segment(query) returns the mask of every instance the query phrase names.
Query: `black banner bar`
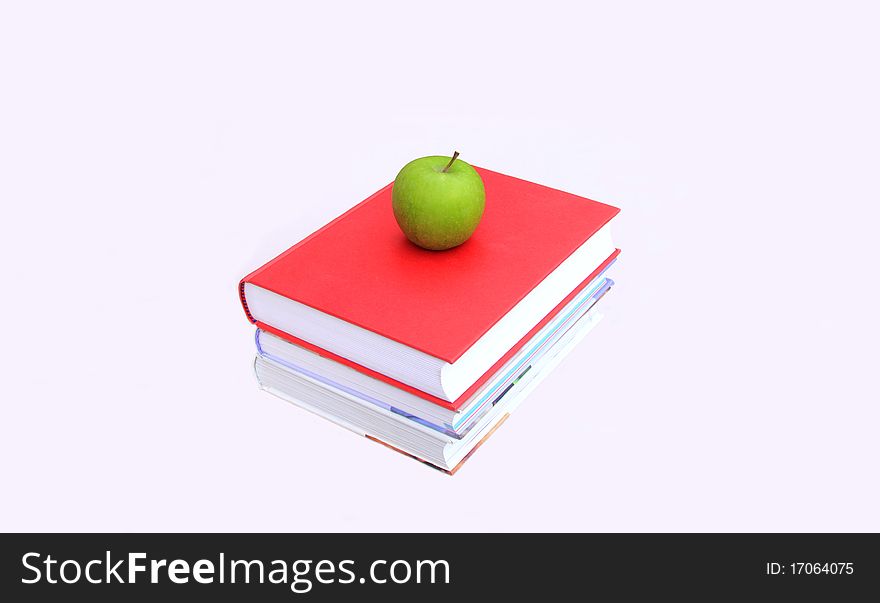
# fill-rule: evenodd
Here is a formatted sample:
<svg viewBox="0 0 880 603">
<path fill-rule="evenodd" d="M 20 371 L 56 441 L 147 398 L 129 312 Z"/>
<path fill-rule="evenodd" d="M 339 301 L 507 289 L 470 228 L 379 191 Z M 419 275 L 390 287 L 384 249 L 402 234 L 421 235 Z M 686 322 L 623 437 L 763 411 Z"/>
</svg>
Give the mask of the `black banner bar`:
<svg viewBox="0 0 880 603">
<path fill-rule="evenodd" d="M 473 600 L 476 596 L 501 597 L 565 596 L 568 601 L 601 594 L 622 597 L 642 595 L 646 592 L 707 600 L 734 595 L 753 597 L 759 595 L 846 597 L 855 593 L 880 592 L 880 536 L 873 534 L 287 534 L 8 534 L 0 536 L 0 598 L 7 601 L 50 601 L 81 597 L 89 601 L 155 600 L 184 601 L 217 596 L 256 601 L 339 600 L 354 597 L 380 597 L 384 601 L 412 601 L 419 597 Z"/>
</svg>

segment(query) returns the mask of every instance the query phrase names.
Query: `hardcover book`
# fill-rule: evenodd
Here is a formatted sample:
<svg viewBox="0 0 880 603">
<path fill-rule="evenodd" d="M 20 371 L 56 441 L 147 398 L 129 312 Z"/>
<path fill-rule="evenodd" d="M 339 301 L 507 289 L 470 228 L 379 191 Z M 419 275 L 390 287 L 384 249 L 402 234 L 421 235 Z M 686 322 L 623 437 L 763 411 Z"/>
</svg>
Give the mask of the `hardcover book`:
<svg viewBox="0 0 880 603">
<path fill-rule="evenodd" d="M 260 327 L 291 342 L 328 355 L 352 367 L 407 386 L 442 402 L 454 403 L 515 348 L 568 297 L 617 256 L 608 224 L 620 210 L 605 204 L 477 167 L 486 189 L 486 209 L 480 226 L 468 242 L 449 251 L 433 252 L 416 247 L 403 236 L 392 214 L 390 184 L 240 281 L 240 297 L 247 316 Z"/>
</svg>

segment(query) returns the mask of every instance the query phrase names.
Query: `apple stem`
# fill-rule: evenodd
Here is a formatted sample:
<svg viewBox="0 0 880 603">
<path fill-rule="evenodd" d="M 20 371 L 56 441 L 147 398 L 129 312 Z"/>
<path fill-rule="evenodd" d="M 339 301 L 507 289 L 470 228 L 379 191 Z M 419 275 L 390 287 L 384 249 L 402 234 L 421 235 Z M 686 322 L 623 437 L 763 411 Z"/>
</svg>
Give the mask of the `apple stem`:
<svg viewBox="0 0 880 603">
<path fill-rule="evenodd" d="M 447 164 L 441 171 L 442 173 L 446 173 L 457 158 L 459 156 L 459 152 L 455 151 L 449 162 Z"/>
</svg>

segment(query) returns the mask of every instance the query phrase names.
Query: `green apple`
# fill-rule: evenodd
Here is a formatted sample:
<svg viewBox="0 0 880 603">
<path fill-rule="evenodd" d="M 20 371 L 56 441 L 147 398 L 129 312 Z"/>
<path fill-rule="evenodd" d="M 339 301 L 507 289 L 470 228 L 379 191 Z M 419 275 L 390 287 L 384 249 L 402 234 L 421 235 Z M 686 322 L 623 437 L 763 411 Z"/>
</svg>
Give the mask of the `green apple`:
<svg viewBox="0 0 880 603">
<path fill-rule="evenodd" d="M 459 154 L 457 150 L 452 157 L 442 156 L 428 156 L 411 161 L 400 170 L 393 184 L 392 193 L 392 204 L 394 215 L 401 229 L 409 240 L 420 247 L 431 250 L 443 250 L 455 247 L 463 243 L 473 234 L 481 219 L 485 205 L 485 189 L 481 178 L 474 168 L 465 162 L 457 159 Z"/>
</svg>

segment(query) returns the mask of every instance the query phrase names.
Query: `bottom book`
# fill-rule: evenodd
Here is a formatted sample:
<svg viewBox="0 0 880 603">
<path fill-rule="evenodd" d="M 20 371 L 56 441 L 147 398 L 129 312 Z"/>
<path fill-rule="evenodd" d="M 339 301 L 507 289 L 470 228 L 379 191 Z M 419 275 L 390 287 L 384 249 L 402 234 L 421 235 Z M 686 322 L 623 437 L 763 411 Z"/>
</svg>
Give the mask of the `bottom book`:
<svg viewBox="0 0 880 603">
<path fill-rule="evenodd" d="M 454 474 L 472 454 L 509 416 L 531 392 L 603 317 L 594 307 L 585 314 L 510 386 L 510 390 L 479 421 L 464 437 L 458 439 L 424 426 L 390 410 L 367 403 L 345 391 L 291 370 L 281 364 L 259 355 L 255 359 L 254 368 L 260 387 L 276 396 L 314 413 L 369 439 L 377 442 L 449 474 Z"/>
</svg>

